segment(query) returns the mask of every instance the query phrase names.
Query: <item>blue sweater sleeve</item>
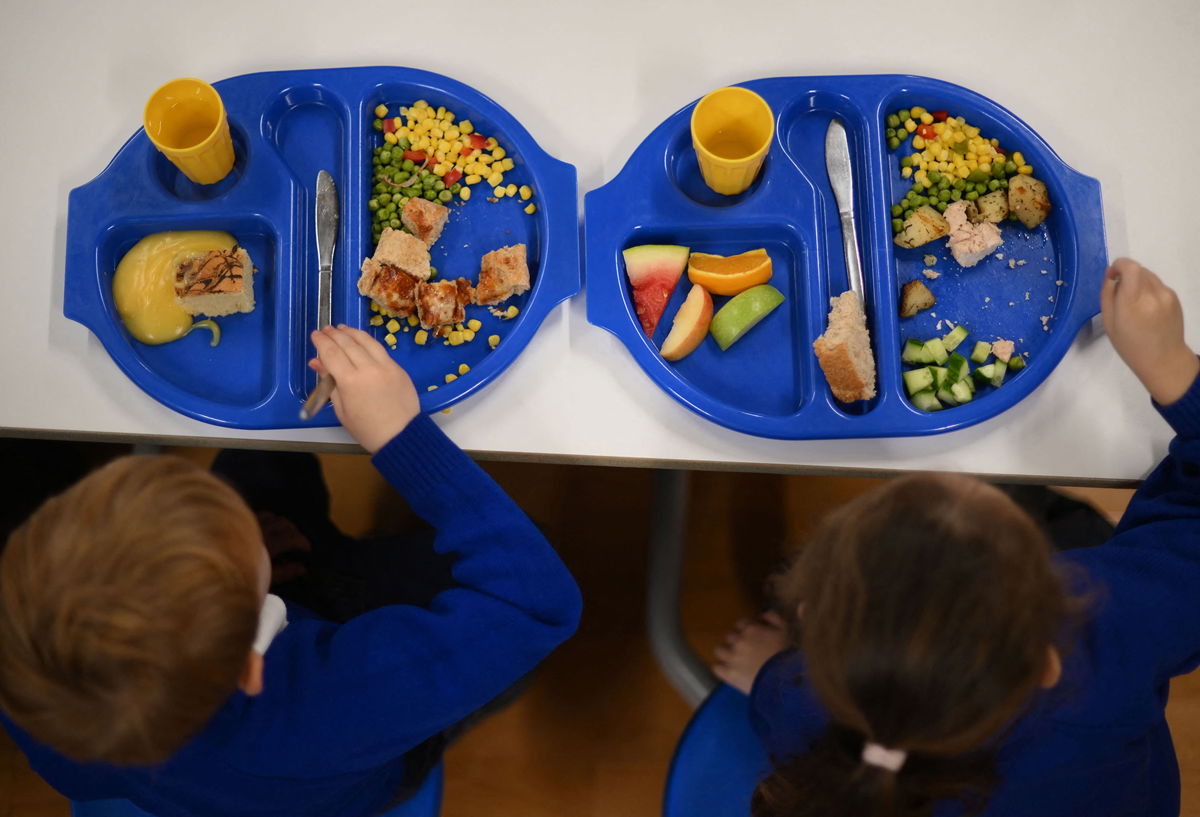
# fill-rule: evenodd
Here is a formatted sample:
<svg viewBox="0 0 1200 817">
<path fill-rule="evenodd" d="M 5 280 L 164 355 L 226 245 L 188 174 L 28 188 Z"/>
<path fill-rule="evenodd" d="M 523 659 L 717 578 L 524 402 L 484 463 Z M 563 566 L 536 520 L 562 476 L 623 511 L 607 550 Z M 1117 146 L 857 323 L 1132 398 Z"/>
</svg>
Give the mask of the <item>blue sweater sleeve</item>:
<svg viewBox="0 0 1200 817">
<path fill-rule="evenodd" d="M 458 586 L 440 593 L 428 608 L 398 605 L 376 609 L 339 626 L 319 621 L 297 621 L 285 630 L 267 655 L 267 677 L 261 701 L 253 701 L 263 746 L 288 746 L 290 774 L 308 765 L 325 776 L 384 763 L 481 707 L 521 677 L 574 632 L 580 618 L 581 600 L 577 585 L 542 534 L 503 491 L 430 420 L 422 415 L 373 457 L 374 464 L 417 513 L 436 529 L 435 550 L 458 555 L 452 571 Z"/>
<path fill-rule="evenodd" d="M 1101 618 L 1115 631 L 1119 631 L 1127 666 L 1151 669 L 1156 682 L 1193 669 L 1200 660 L 1200 377 L 1180 400 L 1158 410 L 1176 432 L 1167 455 L 1136 492 L 1111 541 L 1102 547 L 1075 552 L 1096 578 L 1103 581 Z"/>
</svg>

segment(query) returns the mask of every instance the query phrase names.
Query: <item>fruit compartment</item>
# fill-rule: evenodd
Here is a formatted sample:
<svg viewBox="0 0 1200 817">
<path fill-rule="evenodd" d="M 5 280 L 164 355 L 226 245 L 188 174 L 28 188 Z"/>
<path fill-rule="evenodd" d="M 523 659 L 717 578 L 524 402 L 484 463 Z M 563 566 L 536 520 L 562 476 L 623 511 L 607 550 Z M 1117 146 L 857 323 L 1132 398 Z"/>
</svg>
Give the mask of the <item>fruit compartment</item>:
<svg viewBox="0 0 1200 817">
<path fill-rule="evenodd" d="M 682 360 L 671 362 L 662 358 L 658 351 L 672 328 L 672 320 L 692 287 L 685 271 L 674 289 L 653 337 L 648 339 L 640 328 L 629 289 L 625 287 L 623 303 L 627 320 L 639 326 L 643 364 L 656 367 L 660 377 L 669 378 L 678 392 L 694 405 L 713 411 L 727 410 L 781 419 L 798 413 L 815 388 L 815 376 L 807 355 L 791 341 L 808 333 L 811 314 L 806 281 L 811 277 L 812 254 L 794 225 L 744 221 L 718 229 L 710 222 L 635 228 L 615 251 L 643 244 L 671 244 L 687 246 L 693 252 L 731 255 L 762 246 L 772 261 L 773 274 L 769 283 L 784 295 L 784 301 L 724 352 L 709 333 L 697 348 Z M 714 315 L 734 297 L 713 295 Z"/>
</svg>

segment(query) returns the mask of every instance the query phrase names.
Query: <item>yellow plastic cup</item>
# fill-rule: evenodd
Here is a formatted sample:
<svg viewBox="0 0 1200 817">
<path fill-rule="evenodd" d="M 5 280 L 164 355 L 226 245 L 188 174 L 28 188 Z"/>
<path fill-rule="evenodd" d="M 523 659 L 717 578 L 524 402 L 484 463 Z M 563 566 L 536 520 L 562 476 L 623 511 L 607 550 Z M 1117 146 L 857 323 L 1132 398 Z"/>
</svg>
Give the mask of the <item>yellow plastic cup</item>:
<svg viewBox="0 0 1200 817">
<path fill-rule="evenodd" d="M 235 156 L 224 105 L 217 91 L 209 84 L 193 77 L 173 80 L 161 86 L 149 98 L 144 111 L 144 128 L 152 143 L 190 180 L 199 184 L 213 184 L 224 178 L 233 168 Z"/>
<path fill-rule="evenodd" d="M 739 87 L 724 87 L 709 93 L 698 102 L 691 115 L 692 141 L 704 181 L 715 192 L 725 195 L 741 193 L 754 181 L 768 152 L 774 131 L 774 115 L 766 101 L 755 92 Z"/>
</svg>

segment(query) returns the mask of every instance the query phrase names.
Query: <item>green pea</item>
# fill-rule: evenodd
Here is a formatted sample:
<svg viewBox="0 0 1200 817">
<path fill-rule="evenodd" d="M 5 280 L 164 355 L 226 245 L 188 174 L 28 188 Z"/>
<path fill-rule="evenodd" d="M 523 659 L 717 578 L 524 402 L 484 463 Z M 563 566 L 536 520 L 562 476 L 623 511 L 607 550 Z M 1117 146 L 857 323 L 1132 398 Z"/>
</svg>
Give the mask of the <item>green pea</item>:
<svg viewBox="0 0 1200 817">
<path fill-rule="evenodd" d="M 410 149 L 411 145 L 410 140 L 406 137 L 399 137 L 397 141 L 397 146 L 401 152 L 402 151 Z"/>
<path fill-rule="evenodd" d="M 933 182 L 936 183 L 941 180 L 942 176 L 938 171 L 934 170 L 930 170 L 927 174 L 928 179 Z"/>
<path fill-rule="evenodd" d="M 907 155 L 902 157 L 900 161 L 900 165 L 902 168 L 909 167 L 913 166 L 913 161 L 911 155 Z"/>
<path fill-rule="evenodd" d="M 950 201 L 957 201 L 961 199 L 962 195 L 961 190 L 955 189 L 950 191 Z"/>
<path fill-rule="evenodd" d="M 438 193 L 438 200 L 443 203 L 447 203 L 451 201 L 453 197 L 453 195 L 450 190 L 444 189 Z"/>
<path fill-rule="evenodd" d="M 928 204 L 928 199 L 923 196 L 917 196 L 913 201 L 914 206 L 919 207 Z"/>
<path fill-rule="evenodd" d="M 885 121 L 888 128 L 893 129 L 900 127 L 901 121 L 898 115 L 894 114 L 888 114 Z"/>
<path fill-rule="evenodd" d="M 885 131 L 885 137 L 889 139 L 898 136 L 894 128 L 887 128 Z"/>
<path fill-rule="evenodd" d="M 439 192 L 444 190 L 446 186 L 445 185 L 444 181 L 440 179 L 436 179 L 433 184 L 433 189 Z"/>
<path fill-rule="evenodd" d="M 900 218 L 896 218 L 892 220 L 892 228 L 894 233 L 900 233 L 903 229 L 903 222 Z"/>
<path fill-rule="evenodd" d="M 380 153 L 380 157 L 381 163 L 385 164 L 389 164 L 391 161 L 392 155 L 391 151 L 384 151 Z"/>
<path fill-rule="evenodd" d="M 461 183 L 456 183 L 452 185 L 449 189 L 452 194 L 457 195 L 461 190 Z"/>
<path fill-rule="evenodd" d="M 898 111 L 897 116 L 900 124 L 903 124 L 903 122 L 911 118 L 909 109 L 902 109 Z"/>
<path fill-rule="evenodd" d="M 991 164 L 991 176 L 995 179 L 1003 178 L 1004 174 L 1004 166 L 998 161 Z"/>
<path fill-rule="evenodd" d="M 994 179 L 989 181 L 987 186 L 989 191 L 994 191 L 1000 189 L 1000 180 Z"/>
<path fill-rule="evenodd" d="M 978 168 L 971 171 L 967 178 L 967 182 L 976 183 L 987 181 L 988 174 L 984 171 Z"/>
<path fill-rule="evenodd" d="M 914 209 L 912 208 L 905 208 L 903 216 L 905 221 L 913 215 Z"/>
<path fill-rule="evenodd" d="M 373 156 L 372 161 L 373 166 L 380 166 L 381 162 L 377 154 Z"/>
<path fill-rule="evenodd" d="M 943 190 L 939 192 L 938 197 L 939 201 L 944 202 L 950 201 L 951 195 L 950 190 Z"/>
<path fill-rule="evenodd" d="M 411 177 L 410 173 L 406 171 L 400 170 L 395 175 L 395 179 L 398 183 L 406 181 Z"/>
<path fill-rule="evenodd" d="M 1007 179 L 1001 179 L 999 182 L 999 187 L 1002 189 L 1006 189 L 1009 187 L 1009 183 Z"/>
<path fill-rule="evenodd" d="M 987 183 L 982 182 L 975 185 L 976 191 L 982 195 L 988 192 L 988 188 Z"/>
<path fill-rule="evenodd" d="M 383 131 L 383 121 L 379 118 L 374 118 L 372 126 L 377 131 Z"/>
<path fill-rule="evenodd" d="M 971 190 L 965 196 L 966 200 L 971 201 L 975 201 L 979 197 L 979 193 L 975 190 Z"/>
<path fill-rule="evenodd" d="M 368 201 L 368 209 L 371 211 L 377 211 L 379 207 L 379 202 L 373 198 Z"/>
<path fill-rule="evenodd" d="M 383 204 L 389 204 L 392 200 L 392 195 L 388 193 L 383 193 L 378 196 L 379 202 Z"/>
<path fill-rule="evenodd" d="M 920 182 L 914 182 L 911 188 L 912 192 L 919 194 L 923 191 L 924 187 Z"/>
<path fill-rule="evenodd" d="M 894 136 L 887 140 L 888 147 L 893 150 L 898 148 L 900 144 L 900 139 Z"/>
<path fill-rule="evenodd" d="M 891 212 L 893 217 L 899 217 L 903 211 L 903 207 L 898 204 L 891 207 Z"/>
<path fill-rule="evenodd" d="M 393 218 L 388 222 L 388 226 L 389 226 L 393 229 L 398 229 L 400 226 L 400 220 Z"/>
<path fill-rule="evenodd" d="M 384 183 L 379 183 L 374 186 L 373 191 L 378 194 L 383 193 L 387 191 L 387 187 Z"/>
<path fill-rule="evenodd" d="M 939 213 L 944 213 L 948 207 L 947 203 L 939 201 L 935 206 Z"/>
<path fill-rule="evenodd" d="M 953 185 L 953 189 L 959 191 L 963 191 L 966 186 L 966 182 L 961 179 L 957 179 Z"/>
<path fill-rule="evenodd" d="M 424 192 L 423 196 L 426 200 L 433 201 L 437 198 L 437 192 L 431 189 L 429 189 Z"/>
<path fill-rule="evenodd" d="M 404 159 L 402 163 L 402 169 L 406 171 L 412 171 L 415 166 L 414 162 L 410 159 Z"/>
<path fill-rule="evenodd" d="M 1016 164 L 1010 160 L 1004 163 L 1004 172 L 1009 175 L 1015 174 L 1017 169 Z"/>
</svg>

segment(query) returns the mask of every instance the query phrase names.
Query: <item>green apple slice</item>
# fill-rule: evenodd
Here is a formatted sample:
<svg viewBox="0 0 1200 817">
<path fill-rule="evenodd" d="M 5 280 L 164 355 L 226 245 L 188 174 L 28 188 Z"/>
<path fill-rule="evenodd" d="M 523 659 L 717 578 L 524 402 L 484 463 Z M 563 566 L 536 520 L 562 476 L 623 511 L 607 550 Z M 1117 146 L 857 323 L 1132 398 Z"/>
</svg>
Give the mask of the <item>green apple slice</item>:
<svg viewBox="0 0 1200 817">
<path fill-rule="evenodd" d="M 708 329 L 720 348 L 725 351 L 784 301 L 784 296 L 779 290 L 768 284 L 762 284 L 748 289 L 731 298 L 714 316 Z"/>
</svg>

